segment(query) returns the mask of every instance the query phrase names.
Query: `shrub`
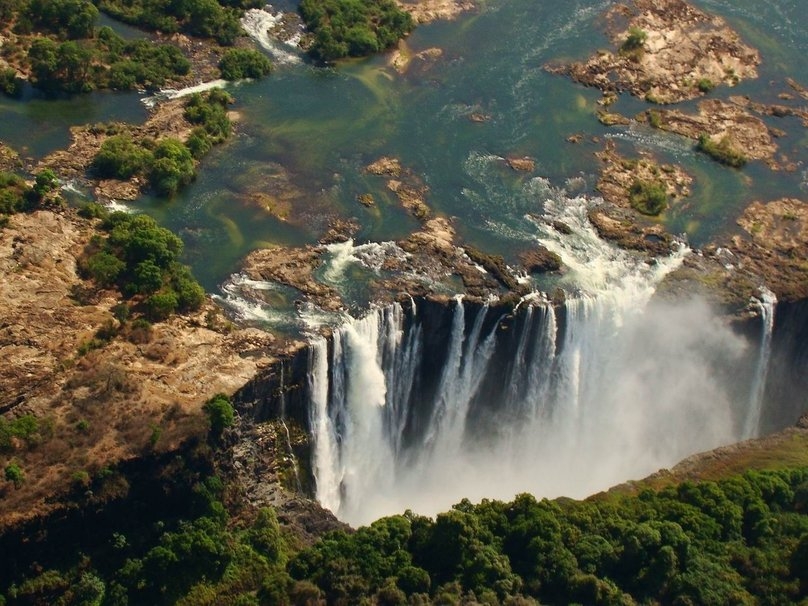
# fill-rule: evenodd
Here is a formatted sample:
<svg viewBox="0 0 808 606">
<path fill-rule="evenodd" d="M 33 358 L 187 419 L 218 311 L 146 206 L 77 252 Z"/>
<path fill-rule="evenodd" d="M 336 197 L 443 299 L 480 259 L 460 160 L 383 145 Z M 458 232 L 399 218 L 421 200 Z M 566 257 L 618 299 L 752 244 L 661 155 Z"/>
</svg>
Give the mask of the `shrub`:
<svg viewBox="0 0 808 606">
<path fill-rule="evenodd" d="M 705 153 L 715 160 L 723 164 L 737 168 L 744 166 L 748 160 L 743 153 L 735 149 L 732 145 L 728 136 L 723 137 L 720 141 L 716 142 L 711 139 L 707 134 L 701 134 L 696 147 L 697 150 Z"/>
<path fill-rule="evenodd" d="M 664 186 L 659 183 L 647 182 L 636 179 L 629 189 L 629 200 L 632 207 L 639 212 L 646 215 L 655 216 L 660 214 L 667 206 L 668 197 Z"/>
<path fill-rule="evenodd" d="M 647 39 L 647 32 L 637 27 L 630 27 L 628 31 L 628 36 L 621 46 L 621 50 L 629 52 L 641 49 Z"/>
<path fill-rule="evenodd" d="M 150 183 L 159 195 L 173 196 L 183 187 L 193 181 L 196 175 L 193 157 L 189 149 L 180 140 L 168 137 L 159 142 L 153 154 L 154 159 L 151 165 L 149 177 Z"/>
<path fill-rule="evenodd" d="M 708 78 L 701 78 L 697 83 L 697 87 L 699 91 L 703 93 L 707 93 L 711 91 L 715 88 L 715 84 Z"/>
<path fill-rule="evenodd" d="M 7 464 L 4 471 L 6 481 L 12 482 L 17 489 L 20 488 L 25 479 L 25 475 L 19 465 L 15 462 Z"/>
<path fill-rule="evenodd" d="M 126 268 L 126 263 L 114 255 L 109 252 L 102 250 L 92 255 L 86 260 L 85 267 L 88 274 L 102 287 L 110 287 L 115 285 L 119 278 Z"/>
<path fill-rule="evenodd" d="M 222 78 L 229 80 L 238 80 L 246 78 L 258 79 L 269 74 L 272 69 L 272 65 L 267 57 L 259 51 L 252 49 L 238 49 L 234 48 L 226 51 L 219 63 Z"/>
<path fill-rule="evenodd" d="M 179 304 L 177 296 L 173 291 L 165 291 L 153 294 L 147 298 L 145 302 L 148 316 L 154 321 L 161 321 L 166 319 L 177 310 Z"/>
<path fill-rule="evenodd" d="M 20 176 L 7 172 L 0 172 L 0 213 L 5 214 L 12 214 L 24 210 L 26 205 L 26 197 L 30 188 Z"/>
<path fill-rule="evenodd" d="M 109 214 L 99 228 L 109 233 L 106 239 L 98 236 L 93 239 L 85 251 L 85 258 L 79 263 L 83 272 L 103 287 L 117 286 L 126 297 L 147 295 L 144 304 L 147 315 L 154 320 L 164 320 L 178 309 L 185 311 L 196 309 L 204 302 L 204 290 L 193 277 L 189 269 L 178 262 L 183 246 L 181 240 L 167 229 L 161 227 L 148 215 L 133 215 L 117 212 Z M 113 314 L 123 324 L 129 316 L 129 308 L 124 302 L 113 307 Z M 129 337 L 141 340 L 149 338 L 135 320 L 130 326 Z"/>
<path fill-rule="evenodd" d="M 211 434 L 216 438 L 220 437 L 224 430 L 233 424 L 235 417 L 234 410 L 229 398 L 224 394 L 217 394 L 203 405 L 203 410 L 207 413 L 210 425 Z"/>
<path fill-rule="evenodd" d="M 0 91 L 11 97 L 19 97 L 22 93 L 25 81 L 18 77 L 15 70 L 11 68 L 5 68 L 0 70 Z"/>
</svg>

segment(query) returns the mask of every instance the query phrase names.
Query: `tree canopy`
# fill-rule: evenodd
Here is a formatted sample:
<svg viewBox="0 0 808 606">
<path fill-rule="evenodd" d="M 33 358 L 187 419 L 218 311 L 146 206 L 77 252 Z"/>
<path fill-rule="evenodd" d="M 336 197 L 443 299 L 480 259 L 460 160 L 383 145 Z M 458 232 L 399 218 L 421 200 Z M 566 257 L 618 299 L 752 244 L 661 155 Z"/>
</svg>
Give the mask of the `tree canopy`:
<svg viewBox="0 0 808 606">
<path fill-rule="evenodd" d="M 328 532 L 312 545 L 300 548 L 286 535 L 273 510 L 264 508 L 240 521 L 230 519 L 222 500 L 226 488 L 217 477 L 198 480 L 185 500 L 187 507 L 159 524 L 138 524 L 145 536 L 126 535 L 122 518 L 111 519 L 112 526 L 103 529 L 115 549 L 85 550 L 72 566 L 40 569 L 18 566 L 20 577 L 4 592 L 9 604 L 50 602 L 71 603 L 79 589 L 104 589 L 106 604 L 492 604 L 533 605 L 541 603 L 610 605 L 649 604 L 798 604 L 808 599 L 808 467 L 772 471 L 752 471 L 719 481 L 686 482 L 659 490 L 642 489 L 638 494 L 602 494 L 584 501 L 538 499 L 523 493 L 510 502 L 484 501 L 476 505 L 465 500 L 433 519 L 409 513 L 384 518 L 353 532 Z M 216 396 L 207 406 L 212 422 L 222 426 L 231 418 L 226 397 Z M 89 486 L 99 490 L 101 479 L 90 478 Z"/>
<path fill-rule="evenodd" d="M 409 13 L 400 9 L 393 0 L 302 0 L 299 7 L 300 14 L 313 36 L 313 42 L 310 52 L 317 58 L 326 62 L 349 56 L 364 56 L 390 48 L 413 29 L 414 23 Z"/>
</svg>

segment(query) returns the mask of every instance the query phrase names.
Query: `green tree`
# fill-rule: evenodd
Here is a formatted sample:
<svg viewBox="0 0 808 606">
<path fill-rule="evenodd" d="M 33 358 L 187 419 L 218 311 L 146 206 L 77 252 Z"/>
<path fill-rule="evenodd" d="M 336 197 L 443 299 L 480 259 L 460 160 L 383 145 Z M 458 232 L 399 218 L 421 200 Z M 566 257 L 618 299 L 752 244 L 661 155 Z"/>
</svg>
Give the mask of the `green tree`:
<svg viewBox="0 0 808 606">
<path fill-rule="evenodd" d="M 218 394 L 206 402 L 202 409 L 207 413 L 210 425 L 212 435 L 218 439 L 226 428 L 232 425 L 235 419 L 235 415 L 233 407 L 228 396 L 224 394 Z"/>
<path fill-rule="evenodd" d="M 165 138 L 160 141 L 154 151 L 153 155 L 154 159 L 152 163 L 149 176 L 152 187 L 161 195 L 173 196 L 183 187 L 192 182 L 196 175 L 193 156 L 188 148 L 179 140 L 172 138 Z"/>
<path fill-rule="evenodd" d="M 219 68 L 223 79 L 230 80 L 238 80 L 246 78 L 258 79 L 269 74 L 272 69 L 272 65 L 268 58 L 260 52 L 253 49 L 241 49 L 235 48 L 226 51 L 219 63 Z"/>
<path fill-rule="evenodd" d="M 25 479 L 25 475 L 19 465 L 15 462 L 11 462 L 5 466 L 5 477 L 6 481 L 12 482 L 17 490 L 22 486 Z"/>
<path fill-rule="evenodd" d="M 128 133 L 118 135 L 114 135 L 104 140 L 92 163 L 92 167 L 100 177 L 122 179 L 128 179 L 137 174 L 143 173 L 152 162 L 152 153 L 134 142 Z"/>
</svg>

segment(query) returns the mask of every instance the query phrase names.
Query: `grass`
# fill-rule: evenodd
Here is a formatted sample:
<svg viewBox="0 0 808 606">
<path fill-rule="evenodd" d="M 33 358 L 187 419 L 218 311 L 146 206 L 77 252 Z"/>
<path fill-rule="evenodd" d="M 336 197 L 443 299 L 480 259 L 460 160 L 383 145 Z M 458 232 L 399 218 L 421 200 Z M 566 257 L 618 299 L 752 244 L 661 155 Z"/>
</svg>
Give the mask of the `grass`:
<svg viewBox="0 0 808 606">
<path fill-rule="evenodd" d="M 716 481 L 751 470 L 764 471 L 808 466 L 808 432 L 804 431 L 788 430 L 765 438 L 741 443 L 712 451 L 709 457 L 691 458 L 669 470 L 665 470 L 639 481 L 620 485 L 608 492 L 611 494 L 637 493 L 646 488 L 657 490 L 678 484 L 685 480 L 696 481 Z"/>
</svg>

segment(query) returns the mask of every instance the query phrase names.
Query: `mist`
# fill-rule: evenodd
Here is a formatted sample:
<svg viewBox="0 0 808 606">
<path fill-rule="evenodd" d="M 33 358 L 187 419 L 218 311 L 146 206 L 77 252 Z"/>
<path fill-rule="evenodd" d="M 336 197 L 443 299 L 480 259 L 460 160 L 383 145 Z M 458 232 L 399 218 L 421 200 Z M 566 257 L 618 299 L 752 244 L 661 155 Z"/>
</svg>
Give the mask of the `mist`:
<svg viewBox="0 0 808 606">
<path fill-rule="evenodd" d="M 542 497 L 583 497 L 629 479 L 638 479 L 689 455 L 741 439 L 757 393 L 753 386 L 759 347 L 736 335 L 704 301 L 654 302 L 642 308 L 614 309 L 614 300 L 582 299 L 567 301 L 565 327 L 554 307 L 544 306 L 521 310 L 521 331 L 506 338 L 501 325 L 502 312 L 492 307 L 468 307 L 459 299 L 447 311 L 450 337 L 443 352 L 429 357 L 425 332 L 436 329 L 411 319 L 397 306 L 378 310 L 337 330 L 330 350 L 324 339 L 312 348 L 312 392 L 318 394 L 313 410 L 314 462 L 318 499 L 347 523 L 360 524 L 409 509 L 427 516 L 445 510 L 461 499 L 508 499 L 523 491 Z M 436 358 L 443 362 L 439 380 L 431 390 L 423 384 Z"/>
</svg>

